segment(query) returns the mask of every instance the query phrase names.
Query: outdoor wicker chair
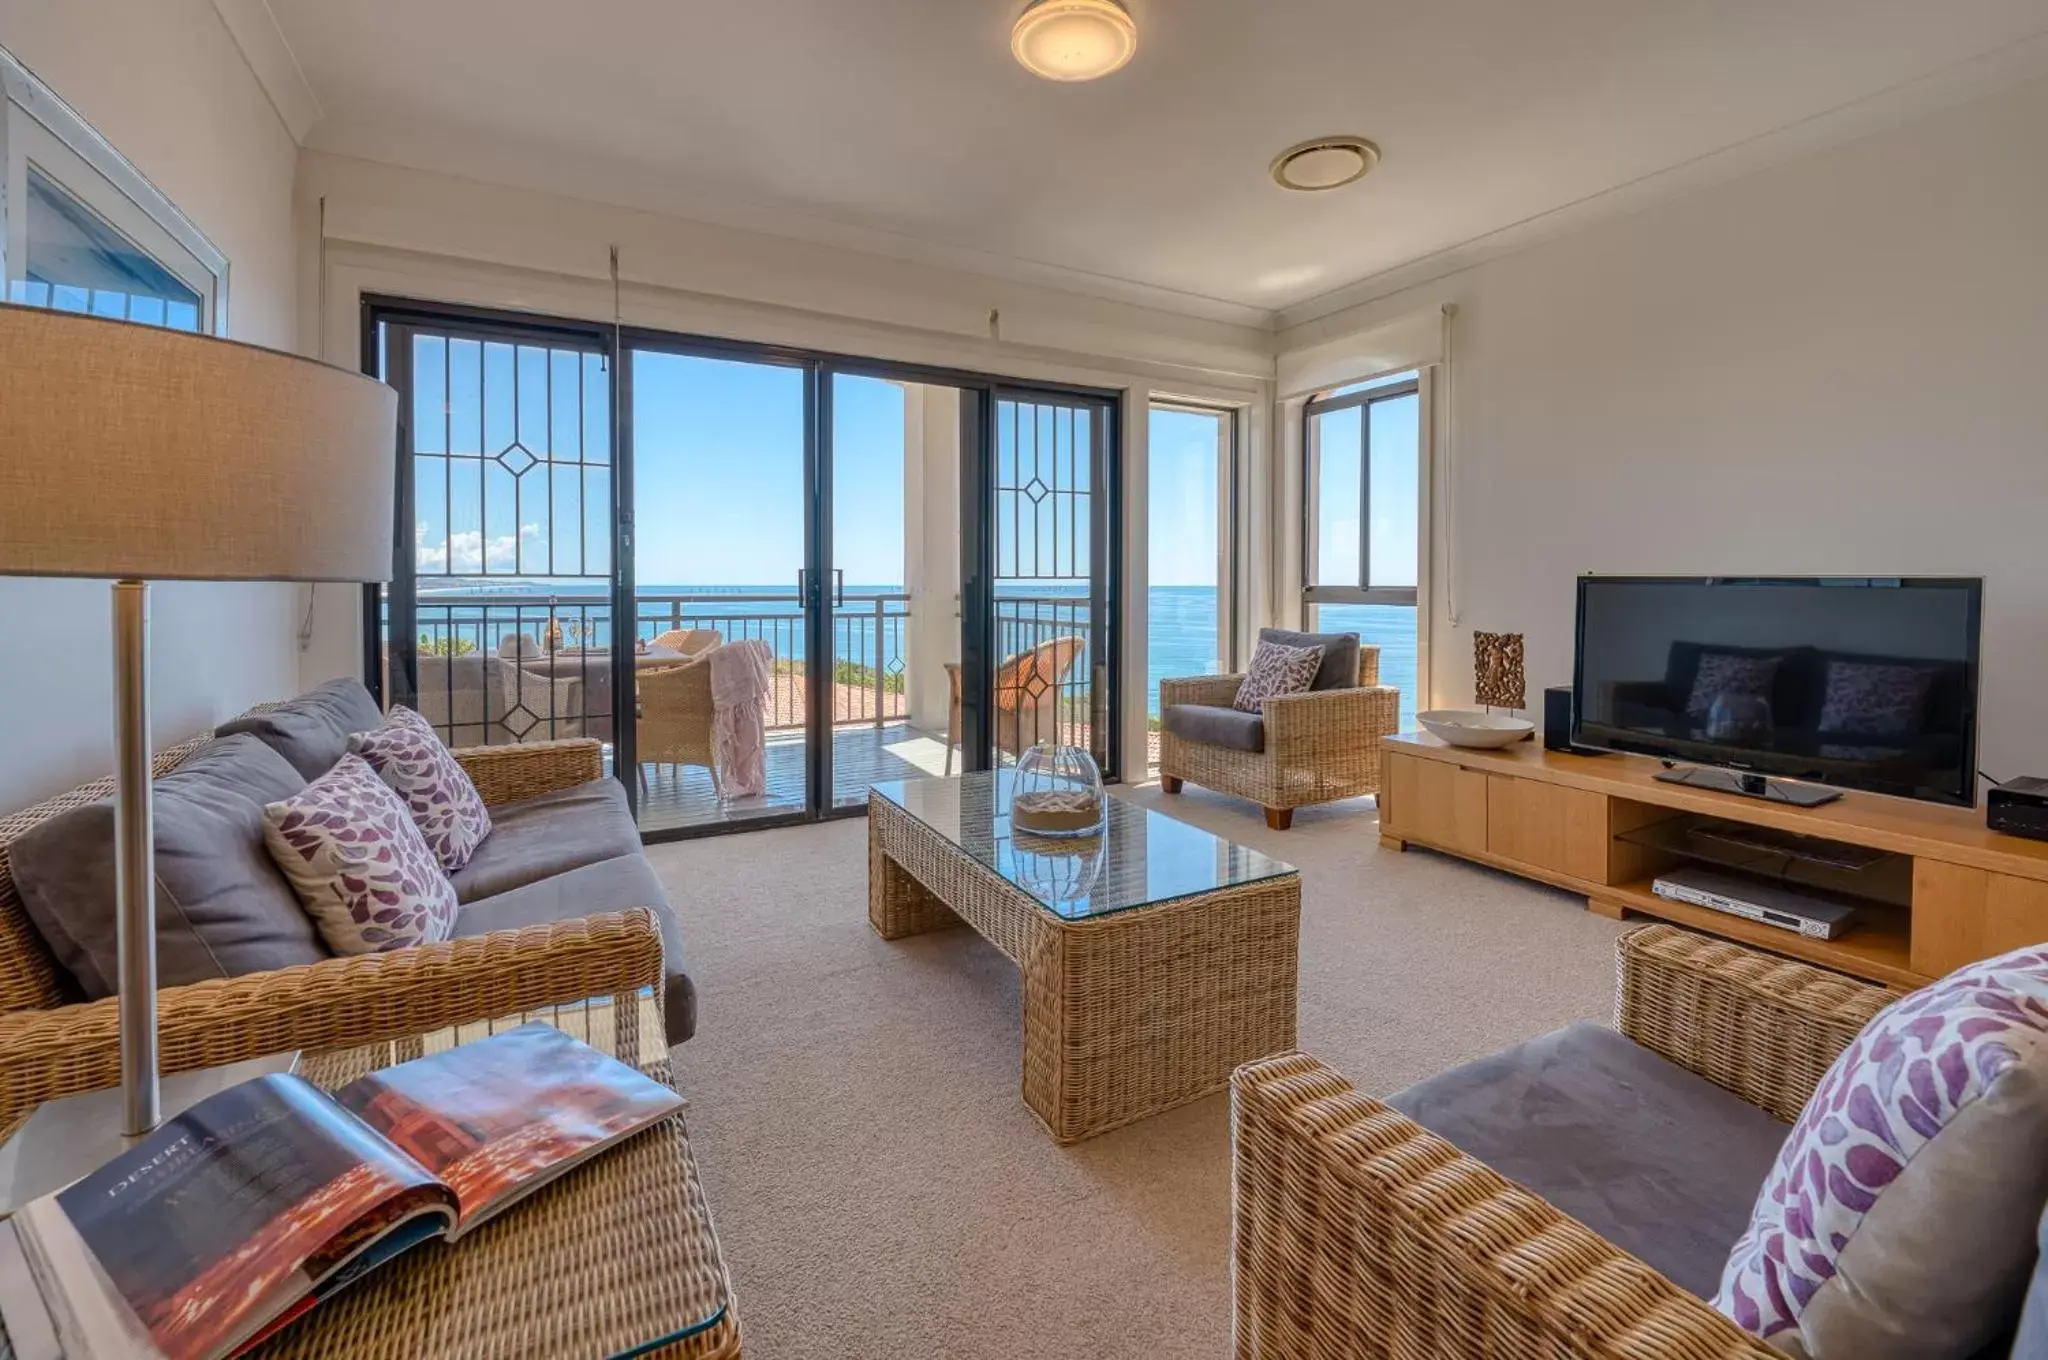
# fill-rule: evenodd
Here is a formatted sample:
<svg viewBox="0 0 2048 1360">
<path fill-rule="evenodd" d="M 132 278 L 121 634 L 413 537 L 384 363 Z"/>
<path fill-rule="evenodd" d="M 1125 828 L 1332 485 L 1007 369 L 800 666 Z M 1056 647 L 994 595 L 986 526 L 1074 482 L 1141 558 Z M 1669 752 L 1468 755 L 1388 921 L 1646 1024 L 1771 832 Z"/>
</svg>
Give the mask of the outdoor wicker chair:
<svg viewBox="0 0 2048 1360">
<path fill-rule="evenodd" d="M 1232 709 L 1242 673 L 1162 680 L 1160 773 L 1163 792 L 1177 795 L 1186 782 L 1260 803 L 1270 828 L 1288 830 L 1297 807 L 1378 793 L 1380 784 L 1381 737 L 1399 731 L 1399 690 L 1379 685 L 1379 648 L 1359 645 L 1355 635 L 1309 635 L 1263 630 L 1260 638 L 1298 645 L 1304 641 L 1327 645 L 1325 668 L 1310 691 L 1264 700 L 1258 715 Z M 1358 648 L 1355 684 L 1345 670 L 1351 647 Z"/>
<path fill-rule="evenodd" d="M 643 669 L 638 676 L 639 711 L 635 752 L 644 775 L 646 765 L 702 766 L 709 771 L 714 793 L 722 802 L 724 794 L 713 738 L 715 712 L 709 659 L 700 659 L 682 665 Z"/>
<path fill-rule="evenodd" d="M 1016 758 L 1036 743 L 1062 741 L 1061 705 L 1069 675 L 1085 650 L 1086 640 L 1075 635 L 1055 638 L 1007 658 L 998 670 L 993 687 L 995 713 L 993 721 L 996 746 L 999 752 Z M 946 663 L 950 692 L 945 774 L 952 775 L 955 749 L 961 741 L 962 701 L 961 674 L 958 662 Z M 1068 730 L 1066 740 L 1075 742 L 1079 733 Z"/>
<path fill-rule="evenodd" d="M 163 989 L 159 995 L 160 1065 L 165 1074 L 238 1062 L 286 1051 L 348 1048 L 653 987 L 659 996 L 664 976 L 662 937 L 651 911 L 643 909 L 509 929 L 401 950 L 353 956 Z M 0 820 L 0 1135 L 11 1130 L 38 1103 L 71 1094 L 114 1087 L 120 1078 L 117 1000 L 74 1002 L 68 982 L 26 913 L 12 874 L 9 849 L 27 830 L 72 809 L 111 797 L 113 781 L 104 778 Z M 520 801 L 603 777 L 601 747 L 591 739 L 454 751 L 488 806 Z M 198 738 L 158 752 L 154 769 L 159 776 L 175 768 L 208 739 Z"/>
<path fill-rule="evenodd" d="M 1294 1053 L 1248 1064 L 1233 1076 L 1235 1351 L 1238 1360 L 1364 1360 L 1392 1355 L 1450 1360 L 1783 1358 L 1664 1273 L 1393 1107 L 1423 1105 L 1514 1144 L 1523 1181 L 1552 1159 L 1564 1164 L 1551 1181 L 1594 1196 L 1629 1194 L 1621 1168 L 1590 1180 L 1572 1132 L 1487 1120 L 1421 1092 L 1444 1077 L 1382 1101 L 1367 1096 L 1312 1057 Z M 1714 1150 L 1723 1129 L 1741 1129 L 1749 1158 L 1776 1156 L 1770 1129 L 1794 1121 L 1830 1065 L 1894 994 L 1878 987 L 1660 924 L 1624 934 L 1617 946 L 1616 1035 L 1589 1025 L 1606 1049 L 1644 1050 L 1618 1070 L 1657 1069 L 1628 1084 L 1634 1097 L 1589 1111 L 1599 1121 L 1683 1085 L 1722 1113 L 1693 1134 L 1694 1155 L 1721 1174 L 1734 1163 Z M 1698 1217 L 1640 1191 L 1637 1206 L 1663 1202 L 1671 1221 L 1626 1224 L 1642 1244 L 1698 1267 L 1698 1244 L 1677 1251 L 1669 1235 L 1697 1228 Z M 1754 1181 L 1717 1186 L 1744 1222 L 1762 1173 Z M 1707 1175 L 1662 1144 L 1637 1150 L 1640 1158 Z M 1472 1066 L 1460 1090 L 1501 1075 L 1490 1058 Z"/>
<path fill-rule="evenodd" d="M 678 628 L 663 632 L 651 640 L 650 646 L 659 650 L 675 652 L 685 656 L 696 657 L 722 644 L 722 635 L 718 630 L 697 628 L 687 629 Z"/>
</svg>

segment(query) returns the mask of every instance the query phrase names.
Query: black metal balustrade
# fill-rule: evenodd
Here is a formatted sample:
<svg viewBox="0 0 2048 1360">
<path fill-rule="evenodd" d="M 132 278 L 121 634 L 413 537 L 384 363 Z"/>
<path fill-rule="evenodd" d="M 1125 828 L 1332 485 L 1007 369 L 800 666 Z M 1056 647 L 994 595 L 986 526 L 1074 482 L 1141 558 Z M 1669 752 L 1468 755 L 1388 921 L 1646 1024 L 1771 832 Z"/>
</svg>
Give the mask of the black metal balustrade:
<svg viewBox="0 0 2048 1360">
<path fill-rule="evenodd" d="M 608 601 L 592 595 L 518 596 L 488 592 L 424 593 L 417 604 L 417 706 L 453 745 L 503 744 L 587 735 L 611 741 L 611 609 Z M 772 731 L 800 730 L 806 723 L 805 621 L 795 592 L 642 594 L 638 601 L 635 638 L 647 642 L 671 631 L 715 630 L 723 643 L 749 639 L 766 643 L 773 657 L 768 723 Z M 899 592 L 848 593 L 833 613 L 832 721 L 834 726 L 883 725 L 908 720 L 910 596 Z M 1004 596 L 996 601 L 998 654 L 1007 661 L 1069 638 L 1079 647 L 1056 677 L 1055 731 L 1040 731 L 1040 738 L 1088 746 L 1091 720 L 1090 604 L 1073 596 Z M 1045 682 L 1026 675 L 1021 693 L 997 696 L 1014 709 L 1039 703 Z"/>
</svg>

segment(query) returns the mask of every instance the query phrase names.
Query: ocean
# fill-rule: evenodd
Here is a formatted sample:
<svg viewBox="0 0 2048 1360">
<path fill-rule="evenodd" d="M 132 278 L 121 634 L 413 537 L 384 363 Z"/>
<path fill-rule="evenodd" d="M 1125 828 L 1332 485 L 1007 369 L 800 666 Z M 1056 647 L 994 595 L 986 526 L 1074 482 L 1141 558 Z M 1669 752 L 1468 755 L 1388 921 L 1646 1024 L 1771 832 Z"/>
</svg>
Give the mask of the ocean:
<svg viewBox="0 0 2048 1360">
<path fill-rule="evenodd" d="M 609 645 L 609 609 L 583 593 L 551 595 L 542 584 L 463 580 L 445 601 L 424 590 L 419 601 L 420 630 L 430 644 L 451 637 L 491 650 L 508 634 L 538 635 L 552 614 L 585 645 Z M 639 635 L 646 639 L 677 625 L 718 628 L 729 639 L 758 636 L 782 658 L 801 659 L 805 651 L 800 611 L 787 586 L 693 586 L 649 585 L 640 587 Z M 1148 592 L 1147 682 L 1149 716 L 1159 717 L 1159 685 L 1166 678 L 1219 673 L 1217 590 L 1202 586 L 1154 586 Z M 904 649 L 908 606 L 900 586 L 847 585 L 835 621 L 835 650 L 840 662 L 898 672 L 907 664 Z M 1414 725 L 1417 667 L 1415 611 L 1395 606 L 1319 606 L 1319 629 L 1359 633 L 1363 642 L 1380 647 L 1380 682 L 1401 689 L 1403 727 Z M 1048 588 L 1034 583 L 1016 599 L 998 598 L 1000 644 L 1004 653 L 1018 651 L 1052 634 L 1082 631 L 1086 594 L 1075 588 Z"/>
</svg>

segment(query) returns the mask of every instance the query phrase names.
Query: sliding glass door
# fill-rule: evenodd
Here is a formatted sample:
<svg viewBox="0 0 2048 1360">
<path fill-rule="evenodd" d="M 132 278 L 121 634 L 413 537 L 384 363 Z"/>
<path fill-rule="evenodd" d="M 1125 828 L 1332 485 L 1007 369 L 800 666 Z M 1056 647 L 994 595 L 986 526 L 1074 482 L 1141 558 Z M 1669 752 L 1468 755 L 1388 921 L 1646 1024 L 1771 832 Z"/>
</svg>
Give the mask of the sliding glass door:
<svg viewBox="0 0 2048 1360">
<path fill-rule="evenodd" d="M 591 337 L 568 330 L 471 326 L 422 320 L 379 325 L 374 334 L 379 371 L 402 395 L 395 580 L 376 596 L 371 671 L 391 702 L 415 707 L 455 746 L 510 745 L 580 736 L 613 737 L 609 647 L 612 628 L 614 470 L 609 365 Z"/>
<path fill-rule="evenodd" d="M 1108 452 L 1109 404 L 1016 391 L 998 391 L 994 400 L 994 456 L 989 500 L 993 623 L 989 715 L 994 760 L 1011 765 L 1035 743 L 1049 742 L 1086 748 L 1107 773 L 1114 763 L 1111 589 L 1116 549 Z"/>
<path fill-rule="evenodd" d="M 640 346 L 628 350 L 631 505 L 628 561 L 634 613 L 635 726 L 632 752 L 641 827 L 655 832 L 806 815 L 810 808 L 812 733 L 808 703 L 809 612 L 802 587 L 807 577 L 811 371 L 801 363 L 773 363 Z M 720 743 L 717 717 L 744 697 L 750 677 L 757 685 L 763 716 L 761 739 Z"/>
<path fill-rule="evenodd" d="M 1045 740 L 1084 746 L 1114 774 L 1115 409 L 1103 395 L 1006 388 L 985 378 L 586 324 L 376 300 L 365 311 L 366 366 L 401 392 L 399 543 L 393 583 L 369 596 L 366 676 L 393 702 L 417 706 L 452 745 L 511 745 L 573 737 L 596 738 L 647 834 L 664 835 L 798 821 L 864 809 L 873 782 L 990 768 Z"/>
</svg>

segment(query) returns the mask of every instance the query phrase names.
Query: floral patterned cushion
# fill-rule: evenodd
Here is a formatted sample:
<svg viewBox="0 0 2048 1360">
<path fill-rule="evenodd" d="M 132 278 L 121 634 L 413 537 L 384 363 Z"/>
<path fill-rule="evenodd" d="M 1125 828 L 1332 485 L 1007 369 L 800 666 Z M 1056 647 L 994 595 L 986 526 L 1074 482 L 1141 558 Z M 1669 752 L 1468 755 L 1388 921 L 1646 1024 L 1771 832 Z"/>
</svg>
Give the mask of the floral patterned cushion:
<svg viewBox="0 0 2048 1360">
<path fill-rule="evenodd" d="M 271 852 L 332 951 L 351 956 L 450 939 L 458 910 L 456 893 L 400 798 L 361 757 L 350 754 L 302 791 L 264 808 L 264 837 Z"/>
<path fill-rule="evenodd" d="M 1902 735 L 1919 730 L 1937 672 L 1927 667 L 1901 663 L 1854 662 L 1837 660 L 1829 662 L 1818 729 L 1823 733 L 1857 735 Z"/>
<path fill-rule="evenodd" d="M 1714 1305 L 1746 1330 L 1793 1354 L 1881 1359 L 1971 1357 L 2016 1319 L 2034 1260 L 2034 1237 L 2048 1194 L 2048 946 L 2032 946 L 1961 970 L 1883 1010 L 1832 1065 L 1794 1126 L 1727 1264 Z"/>
<path fill-rule="evenodd" d="M 1321 664 L 1325 648 L 1318 646 L 1296 648 L 1262 640 L 1257 645 L 1250 665 L 1233 701 L 1234 709 L 1255 713 L 1261 712 L 1263 699 L 1305 692 L 1311 688 Z"/>
<path fill-rule="evenodd" d="M 348 751 L 360 756 L 406 803 L 410 815 L 444 870 L 452 874 L 466 865 L 492 827 L 488 811 L 474 784 L 432 727 L 421 715 L 403 706 L 393 708 L 382 726 L 349 738 Z"/>
<path fill-rule="evenodd" d="M 1717 700 L 1769 699 L 1780 667 L 1784 660 L 1782 655 L 1749 655 L 1709 650 L 1701 655 L 1693 685 L 1686 701 L 1686 715 L 1696 721 L 1706 721 Z"/>
</svg>

